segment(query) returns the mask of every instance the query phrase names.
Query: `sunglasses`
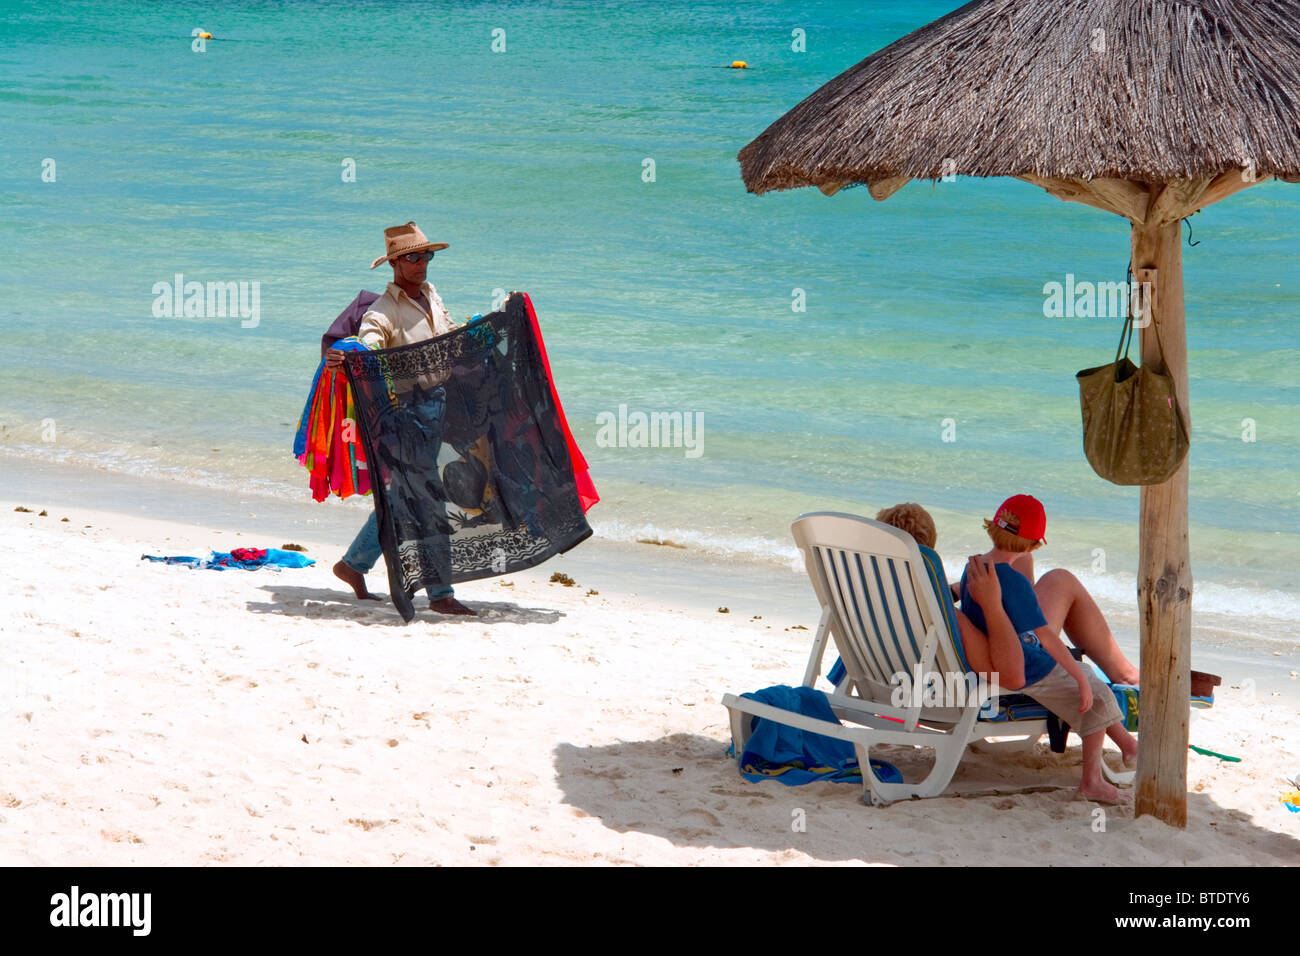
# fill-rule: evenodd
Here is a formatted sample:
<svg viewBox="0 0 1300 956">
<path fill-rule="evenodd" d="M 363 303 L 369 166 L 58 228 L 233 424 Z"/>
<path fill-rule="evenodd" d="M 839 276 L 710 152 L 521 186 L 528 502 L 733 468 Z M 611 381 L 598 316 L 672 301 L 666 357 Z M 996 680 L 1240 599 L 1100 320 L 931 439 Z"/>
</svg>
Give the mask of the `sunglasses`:
<svg viewBox="0 0 1300 956">
<path fill-rule="evenodd" d="M 406 261 L 412 263 L 428 262 L 434 258 L 435 253 L 431 251 L 424 252 L 408 253 L 401 257 Z"/>
</svg>

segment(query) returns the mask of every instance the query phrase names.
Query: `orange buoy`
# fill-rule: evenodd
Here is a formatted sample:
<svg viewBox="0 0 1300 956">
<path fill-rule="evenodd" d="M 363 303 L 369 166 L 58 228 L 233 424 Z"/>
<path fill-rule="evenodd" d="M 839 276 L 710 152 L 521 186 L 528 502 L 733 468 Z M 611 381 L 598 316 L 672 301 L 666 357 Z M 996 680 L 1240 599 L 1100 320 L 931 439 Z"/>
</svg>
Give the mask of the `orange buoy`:
<svg viewBox="0 0 1300 956">
<path fill-rule="evenodd" d="M 747 65 L 746 61 L 740 60 L 735 60 L 730 64 L 730 68 L 735 69 L 746 69 Z"/>
</svg>

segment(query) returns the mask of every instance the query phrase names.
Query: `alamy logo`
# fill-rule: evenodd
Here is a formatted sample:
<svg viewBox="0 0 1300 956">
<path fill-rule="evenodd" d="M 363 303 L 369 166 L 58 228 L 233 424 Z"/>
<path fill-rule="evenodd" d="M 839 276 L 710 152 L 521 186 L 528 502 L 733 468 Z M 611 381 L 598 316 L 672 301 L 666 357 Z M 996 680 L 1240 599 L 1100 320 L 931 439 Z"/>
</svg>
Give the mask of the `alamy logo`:
<svg viewBox="0 0 1300 956">
<path fill-rule="evenodd" d="M 629 413 L 627 404 L 620 404 L 617 414 L 607 411 L 598 413 L 596 420 L 598 428 L 596 442 L 599 447 L 638 448 L 684 448 L 685 458 L 699 458 L 703 453 L 703 413 L 653 411 L 648 413 L 639 411 Z"/>
<path fill-rule="evenodd" d="M 1050 318 L 1079 318 L 1103 317 L 1125 318 L 1127 308 L 1131 306 L 1135 328 L 1145 328 L 1150 322 L 1151 283 L 1106 282 L 1076 281 L 1073 273 L 1066 275 L 1064 283 L 1053 281 L 1045 283 L 1042 290 L 1044 295 L 1043 316 Z"/>
<path fill-rule="evenodd" d="M 978 678 L 972 673 L 950 673 L 927 672 L 922 674 L 918 664 L 911 674 L 899 671 L 891 675 L 891 705 L 900 709 L 911 707 L 944 707 L 961 708 L 979 705 L 981 716 L 992 717 L 998 710 L 997 698 L 999 691 L 996 672 L 991 683 L 982 673 Z"/>
<path fill-rule="evenodd" d="M 185 281 L 183 274 L 174 274 L 174 282 L 161 281 L 153 284 L 152 293 L 155 297 L 152 308 L 153 317 L 192 317 L 197 318 L 240 317 L 242 328 L 256 328 L 260 321 L 260 281 L 214 282 Z"/>
<path fill-rule="evenodd" d="M 151 929 L 151 893 L 81 893 L 78 886 L 73 885 L 68 893 L 56 893 L 51 898 L 50 925 L 57 927 L 131 927 L 135 936 L 149 936 Z"/>
</svg>

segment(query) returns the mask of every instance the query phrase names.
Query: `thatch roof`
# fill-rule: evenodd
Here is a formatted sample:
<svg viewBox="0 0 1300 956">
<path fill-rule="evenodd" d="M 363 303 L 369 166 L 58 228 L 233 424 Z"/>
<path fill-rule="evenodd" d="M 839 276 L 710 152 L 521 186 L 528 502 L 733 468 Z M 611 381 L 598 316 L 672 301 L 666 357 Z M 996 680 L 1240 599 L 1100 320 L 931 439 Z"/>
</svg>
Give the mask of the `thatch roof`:
<svg viewBox="0 0 1300 956">
<path fill-rule="evenodd" d="M 1104 178 L 1150 184 L 1209 179 L 1226 171 L 1252 167 L 1258 177 L 1300 178 L 1300 0 L 976 0 L 889 45 L 827 83 L 777 121 L 738 154 L 746 187 L 754 193 L 812 185 L 829 193 L 849 183 L 868 183 L 877 198 L 884 198 L 912 178 L 938 178 L 946 174 L 1064 180 Z"/>
</svg>

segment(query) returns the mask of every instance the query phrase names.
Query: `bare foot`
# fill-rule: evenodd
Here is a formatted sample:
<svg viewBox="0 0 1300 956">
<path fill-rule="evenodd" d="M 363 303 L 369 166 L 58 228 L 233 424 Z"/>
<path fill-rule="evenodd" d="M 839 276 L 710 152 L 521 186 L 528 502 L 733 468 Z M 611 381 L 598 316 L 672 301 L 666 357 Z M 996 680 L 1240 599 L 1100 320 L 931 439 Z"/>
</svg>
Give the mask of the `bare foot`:
<svg viewBox="0 0 1300 956">
<path fill-rule="evenodd" d="M 1138 741 L 1134 739 L 1120 747 L 1124 764 L 1126 768 L 1131 768 L 1136 765 L 1138 749 Z"/>
<path fill-rule="evenodd" d="M 367 590 L 364 576 L 340 560 L 332 568 L 334 575 L 352 588 L 357 599 L 376 600 L 383 600 L 379 596 L 372 593 Z"/>
<path fill-rule="evenodd" d="M 477 612 L 462 604 L 453 597 L 446 597 L 430 602 L 430 610 L 441 614 L 450 615 L 477 616 Z"/>
<path fill-rule="evenodd" d="M 1129 805 L 1133 802 L 1132 793 L 1124 792 L 1103 780 L 1090 784 L 1081 784 L 1078 791 L 1081 796 L 1093 802 L 1104 803 L 1116 805 Z"/>
</svg>

